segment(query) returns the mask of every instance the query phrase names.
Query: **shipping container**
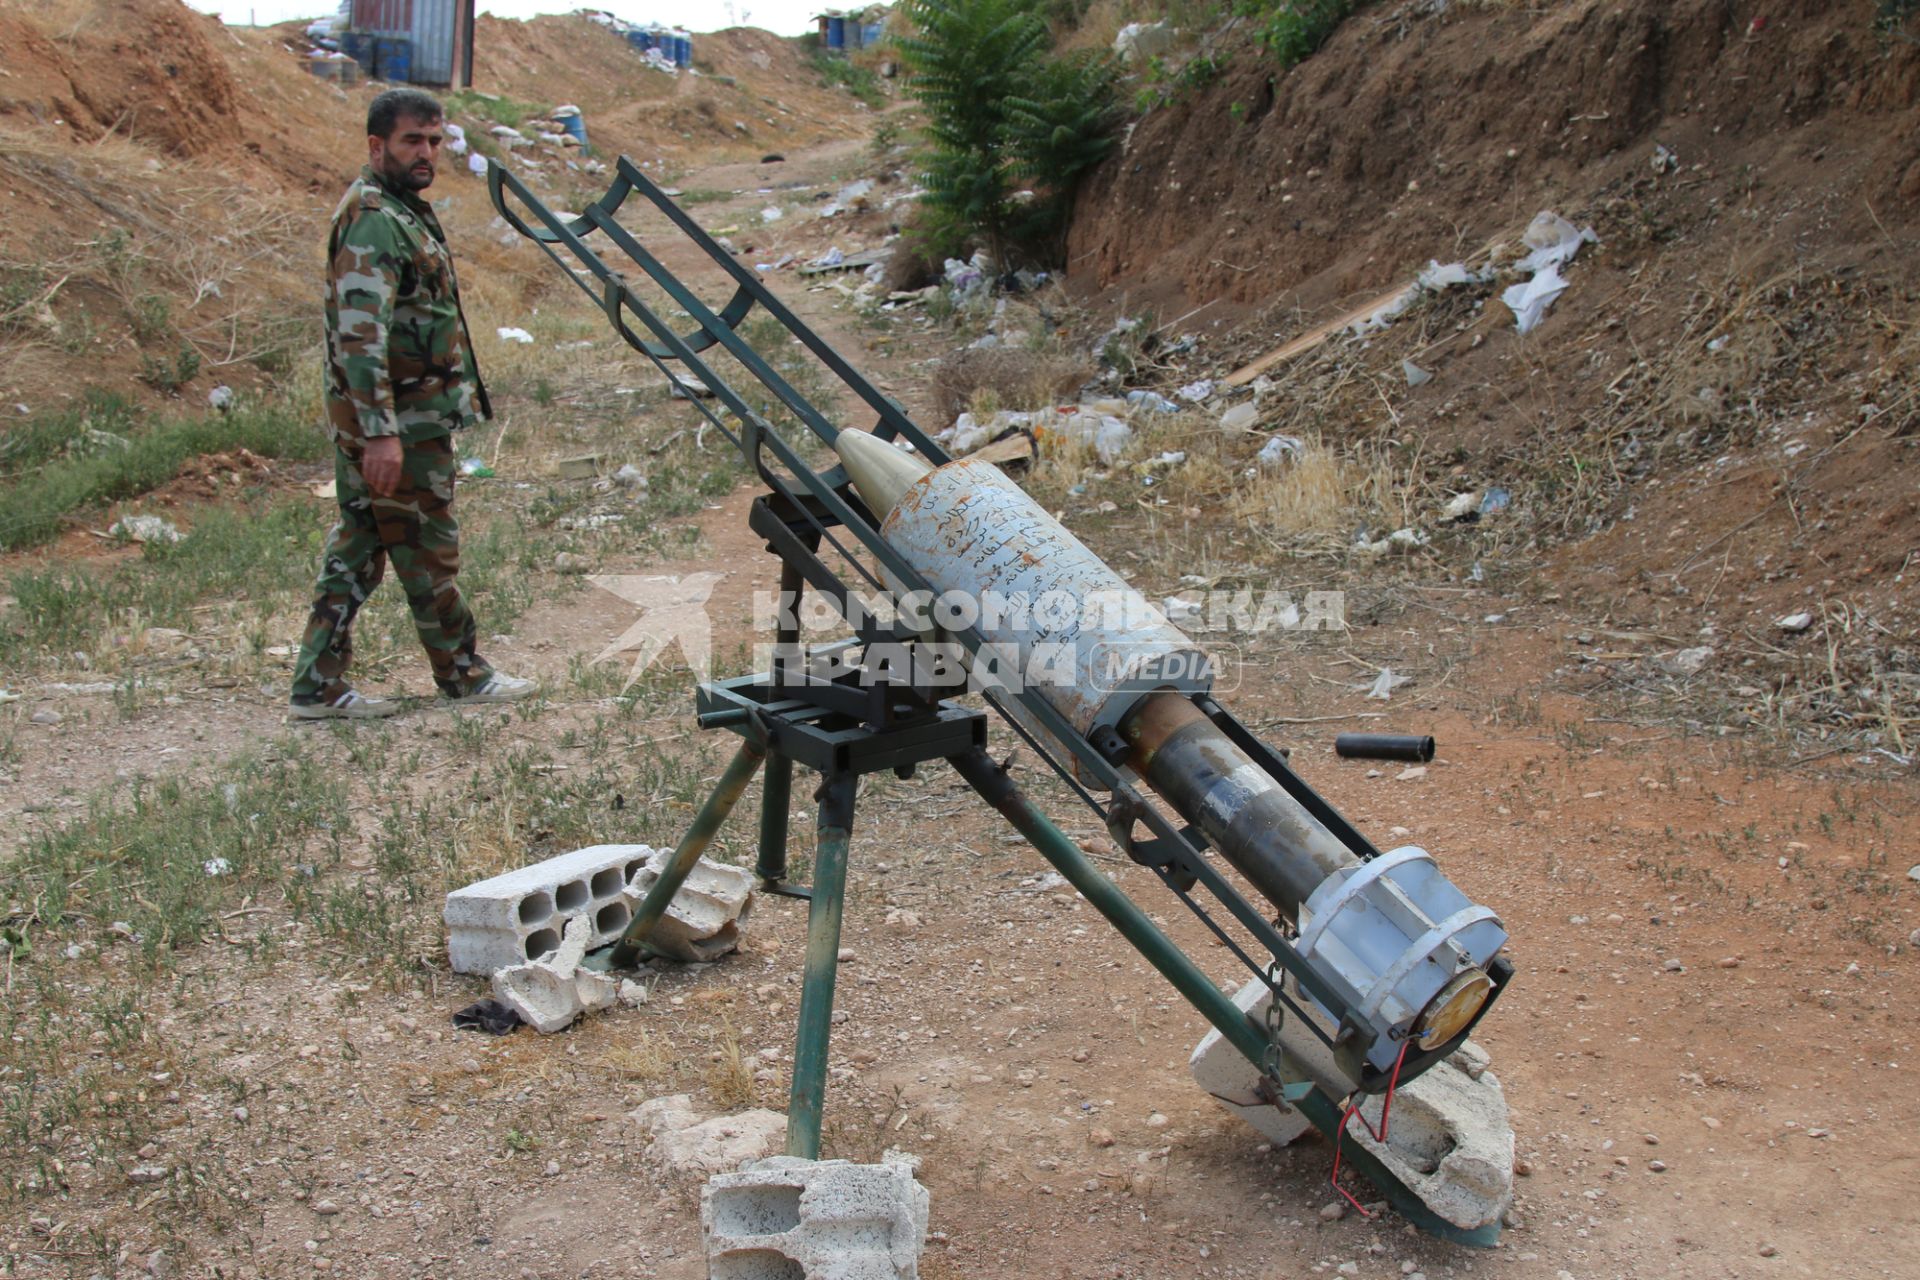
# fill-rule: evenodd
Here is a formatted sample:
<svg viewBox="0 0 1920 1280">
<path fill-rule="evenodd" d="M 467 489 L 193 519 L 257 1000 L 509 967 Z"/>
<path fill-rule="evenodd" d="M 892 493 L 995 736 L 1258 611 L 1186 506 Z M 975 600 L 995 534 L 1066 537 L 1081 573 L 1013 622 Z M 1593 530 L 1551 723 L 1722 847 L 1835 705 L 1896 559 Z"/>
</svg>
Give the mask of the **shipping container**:
<svg viewBox="0 0 1920 1280">
<path fill-rule="evenodd" d="M 471 85 L 474 0 L 352 0 L 351 29 L 385 38 L 405 37 L 411 46 L 405 60 L 406 74 L 400 75 L 393 65 L 382 65 L 376 73 L 386 80 L 433 86 Z"/>
</svg>

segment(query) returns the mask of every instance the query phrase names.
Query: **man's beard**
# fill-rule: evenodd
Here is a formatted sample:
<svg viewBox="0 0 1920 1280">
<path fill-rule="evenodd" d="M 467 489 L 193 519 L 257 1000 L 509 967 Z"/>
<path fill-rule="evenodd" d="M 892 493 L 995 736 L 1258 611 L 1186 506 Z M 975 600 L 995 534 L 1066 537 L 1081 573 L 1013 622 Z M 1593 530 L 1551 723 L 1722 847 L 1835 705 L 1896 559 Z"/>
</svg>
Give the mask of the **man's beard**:
<svg viewBox="0 0 1920 1280">
<path fill-rule="evenodd" d="M 434 169 L 430 163 L 421 162 L 420 166 L 425 172 L 416 172 L 416 168 L 403 165 L 390 154 L 383 157 L 380 175 L 393 185 L 416 191 L 426 189 L 434 181 Z"/>
</svg>

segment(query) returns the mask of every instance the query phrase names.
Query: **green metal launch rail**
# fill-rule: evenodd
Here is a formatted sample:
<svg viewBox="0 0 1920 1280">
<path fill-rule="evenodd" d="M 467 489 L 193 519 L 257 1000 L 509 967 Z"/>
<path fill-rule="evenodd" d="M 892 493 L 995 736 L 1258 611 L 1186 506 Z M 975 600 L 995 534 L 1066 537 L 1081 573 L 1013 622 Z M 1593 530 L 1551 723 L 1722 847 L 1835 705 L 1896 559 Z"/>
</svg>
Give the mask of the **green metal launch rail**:
<svg viewBox="0 0 1920 1280">
<path fill-rule="evenodd" d="M 697 723 L 738 734 L 741 745 L 617 944 L 589 959 L 596 967 L 629 968 L 647 956 L 647 936 L 758 772 L 763 774 L 756 873 L 763 890 L 809 900 L 807 946 L 788 1114 L 787 1153 L 818 1159 L 846 873 L 859 776 L 888 769 L 907 777 L 918 765 L 943 759 L 1260 1072 L 1270 1100 L 1298 1110 L 1334 1143 L 1341 1162 L 1372 1182 L 1400 1215 L 1434 1236 L 1485 1248 L 1497 1240 L 1497 1223 L 1466 1232 L 1439 1217 L 1363 1146 L 1340 1140 L 1351 1098 L 1329 1096 L 1276 1039 L 1277 1016 L 1295 1017 L 1350 1067 L 1364 1094 L 1387 1091 L 1394 1081 L 1353 1058 L 1346 1002 L 1299 954 L 1285 926 L 1247 900 L 1205 856 L 1206 839 L 1147 803 L 1114 743 L 1089 740 L 1033 689 L 986 691 L 983 699 L 1094 812 L 1130 858 L 1152 870 L 1272 992 L 1278 1013 L 1272 1026 L 1246 1014 L 1026 796 L 987 751 L 986 716 L 942 697 L 954 691 L 905 680 L 820 679 L 808 674 L 796 624 L 775 631 L 775 670 L 698 686 Z M 488 190 L 499 216 L 542 249 L 601 309 L 614 330 L 673 382 L 691 375 L 712 391 L 718 406 L 689 401 L 740 452 L 767 488 L 751 506 L 749 524 L 778 558 L 784 600 L 812 590 L 854 623 L 844 647 L 906 642 L 924 638 L 854 606 L 852 581 L 886 594 L 889 579 L 932 595 L 932 587 L 880 533 L 877 520 L 838 464 L 815 472 L 789 438 L 713 368 L 712 358 L 727 354 L 808 432 L 831 446 L 842 430 L 737 332 L 756 307 L 777 322 L 873 417 L 872 437 L 903 443 L 936 467 L 951 459 L 899 406 L 843 358 L 628 159 L 620 158 L 609 190 L 577 216 L 560 217 L 498 161 L 488 165 Z M 716 311 L 665 266 L 615 217 L 628 201 L 659 213 L 732 281 L 733 295 Z M 1211 697 L 1198 696 L 1198 708 L 1361 859 L 1378 856 L 1375 847 Z M 816 847 L 811 886 L 788 881 L 787 828 L 795 763 L 818 773 Z M 1397 1078 L 1403 1083 L 1456 1050 L 1472 1023 L 1444 1045 L 1404 1056 Z M 684 334 L 635 292 L 635 271 L 653 283 L 692 324 Z M 938 638 L 977 654 L 985 642 L 976 627 L 938 628 Z M 1504 956 L 1488 968 L 1497 995 L 1513 974 Z M 1306 1012 L 1301 995 L 1333 1013 L 1331 1029 Z M 1020 724 L 1008 702 L 1052 739 L 1048 741 Z"/>
</svg>

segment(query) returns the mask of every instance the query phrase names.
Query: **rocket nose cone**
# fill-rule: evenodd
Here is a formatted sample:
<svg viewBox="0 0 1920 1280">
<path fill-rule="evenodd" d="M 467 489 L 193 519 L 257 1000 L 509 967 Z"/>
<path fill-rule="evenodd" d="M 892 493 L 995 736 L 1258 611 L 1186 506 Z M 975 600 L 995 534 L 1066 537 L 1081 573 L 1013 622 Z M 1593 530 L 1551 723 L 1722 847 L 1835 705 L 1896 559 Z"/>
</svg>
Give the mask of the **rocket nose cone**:
<svg viewBox="0 0 1920 1280">
<path fill-rule="evenodd" d="M 863 432 L 843 429 L 836 438 L 835 449 L 859 495 L 879 519 L 884 520 L 910 486 L 919 478 L 933 469 L 932 464 L 919 455 L 906 452 Z"/>
</svg>

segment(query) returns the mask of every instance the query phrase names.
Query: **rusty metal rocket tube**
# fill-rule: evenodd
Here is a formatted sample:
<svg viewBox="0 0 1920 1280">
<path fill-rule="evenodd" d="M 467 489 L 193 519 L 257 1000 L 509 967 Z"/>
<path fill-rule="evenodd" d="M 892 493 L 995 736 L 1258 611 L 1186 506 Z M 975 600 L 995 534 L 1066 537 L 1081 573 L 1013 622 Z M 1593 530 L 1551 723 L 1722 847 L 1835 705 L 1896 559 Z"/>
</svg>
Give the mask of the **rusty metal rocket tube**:
<svg viewBox="0 0 1920 1280">
<path fill-rule="evenodd" d="M 1199 827 L 1213 847 L 1289 920 L 1297 920 L 1301 905 L 1336 871 L 1358 863 L 1356 856 L 1246 755 L 1185 696 L 1163 692 L 1144 699 L 1120 727 L 1133 749 L 1127 763 L 1172 807 Z"/>
</svg>

